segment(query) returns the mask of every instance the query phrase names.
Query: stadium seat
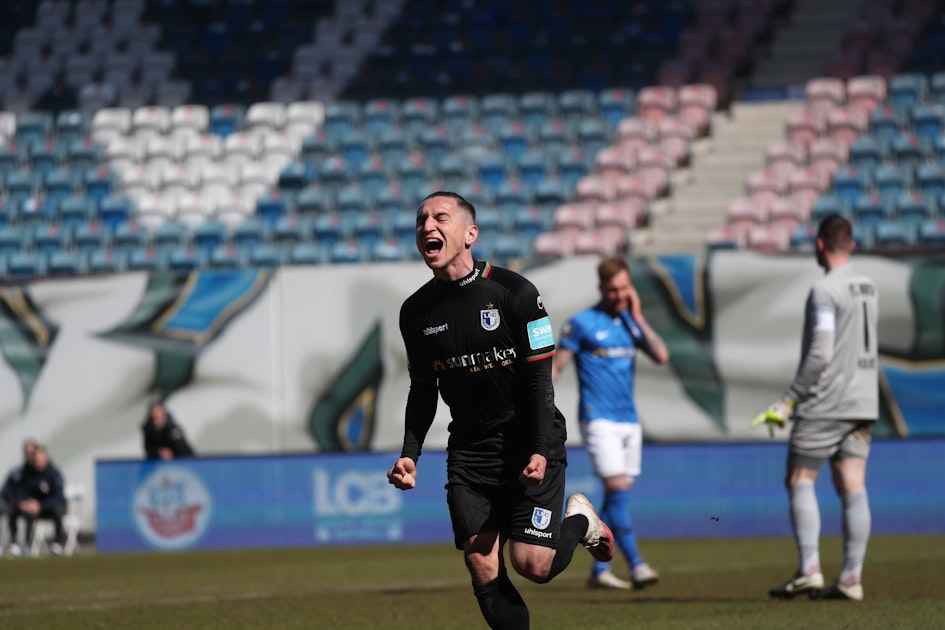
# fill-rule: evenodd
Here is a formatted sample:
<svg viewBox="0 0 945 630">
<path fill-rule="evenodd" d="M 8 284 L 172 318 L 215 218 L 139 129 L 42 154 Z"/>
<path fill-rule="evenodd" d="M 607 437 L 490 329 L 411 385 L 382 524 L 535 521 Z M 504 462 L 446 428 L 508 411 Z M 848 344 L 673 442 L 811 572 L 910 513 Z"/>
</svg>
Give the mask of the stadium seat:
<svg viewBox="0 0 945 630">
<path fill-rule="evenodd" d="M 575 129 L 580 120 L 598 117 L 600 112 L 598 97 L 592 90 L 578 88 L 562 91 L 557 97 L 556 105 L 558 118 L 568 125 Z"/>
<path fill-rule="evenodd" d="M 209 253 L 195 247 L 183 245 L 180 245 L 171 249 L 167 254 L 167 262 L 168 268 L 177 272 L 187 273 L 207 265 L 209 260 Z"/>
<path fill-rule="evenodd" d="M 86 253 L 111 247 L 112 243 L 113 231 L 107 225 L 97 222 L 83 222 L 73 226 L 73 242 L 76 249 Z"/>
<path fill-rule="evenodd" d="M 524 123 L 514 120 L 501 128 L 498 132 L 498 144 L 501 152 L 508 160 L 516 160 L 525 154 L 529 147 L 530 142 L 528 129 Z"/>
<path fill-rule="evenodd" d="M 103 249 L 96 249 L 88 252 L 87 257 L 87 270 L 92 273 L 112 273 L 125 270 L 127 267 L 127 252 L 121 250 Z"/>
<path fill-rule="evenodd" d="M 913 169 L 930 158 L 933 152 L 929 142 L 913 133 L 904 133 L 899 135 L 892 140 L 890 150 L 891 158 L 902 166 L 906 166 Z"/>
<path fill-rule="evenodd" d="M 58 208 L 58 219 L 60 223 L 68 225 L 76 225 L 88 222 L 94 220 L 97 214 L 97 209 L 91 200 L 85 197 L 75 196 L 62 199 Z"/>
<path fill-rule="evenodd" d="M 443 123 L 452 135 L 459 135 L 477 122 L 479 117 L 479 98 L 473 95 L 463 94 L 447 96 L 441 104 L 441 114 Z"/>
<path fill-rule="evenodd" d="M 575 239 L 574 235 L 570 233 L 554 232 L 545 232 L 536 237 L 532 244 L 532 254 L 538 263 L 556 261 L 574 254 Z"/>
<path fill-rule="evenodd" d="M 938 199 L 945 191 L 945 164 L 934 162 L 936 163 L 924 163 L 919 165 L 916 170 L 916 186 L 921 194 L 925 197 Z M 945 208 L 940 207 L 939 210 L 945 210 Z"/>
<path fill-rule="evenodd" d="M 906 120 L 903 112 L 895 110 L 891 105 L 884 105 L 873 110 L 869 115 L 868 130 L 871 136 L 884 145 L 889 146 L 894 138 L 904 131 Z"/>
<path fill-rule="evenodd" d="M 32 246 L 35 251 L 41 252 L 46 254 L 71 248 L 74 242 L 74 230 L 69 226 L 62 226 L 55 223 L 47 222 L 45 223 L 36 223 L 33 227 Z"/>
<path fill-rule="evenodd" d="M 324 245 L 329 248 L 342 241 L 351 237 L 350 223 L 346 223 L 338 212 L 333 212 L 321 215 L 315 218 L 313 224 L 313 232 L 315 241 Z"/>
<path fill-rule="evenodd" d="M 210 218 L 198 224 L 193 228 L 192 237 L 193 245 L 199 250 L 209 255 L 216 247 L 225 243 L 229 239 L 230 226 L 223 222 L 215 219 Z"/>
<path fill-rule="evenodd" d="M 583 153 L 593 159 L 596 154 L 610 143 L 610 134 L 608 129 L 604 123 L 598 119 L 587 119 L 580 122 L 577 129 L 577 142 L 579 147 Z"/>
<path fill-rule="evenodd" d="M 857 137 L 849 146 L 848 157 L 849 164 L 860 171 L 870 173 L 886 160 L 886 156 L 884 147 L 880 142 L 870 136 Z"/>
<path fill-rule="evenodd" d="M 915 226 L 920 224 L 924 221 L 931 219 L 936 218 L 936 207 L 935 198 L 923 196 L 921 192 L 917 191 L 903 192 L 893 203 L 895 212 L 898 218 L 898 222 Z"/>
<path fill-rule="evenodd" d="M 875 242 L 877 247 L 883 248 L 894 249 L 907 248 L 915 245 L 918 241 L 918 225 L 896 221 L 886 221 L 875 226 Z"/>
<path fill-rule="evenodd" d="M 246 107 L 237 103 L 223 103 L 214 106 L 210 109 L 209 118 L 209 129 L 210 133 L 224 138 L 243 129 Z"/>
<path fill-rule="evenodd" d="M 47 272 L 48 256 L 41 251 L 17 251 L 10 254 L 7 259 L 7 272 L 10 277 L 21 279 L 28 279 L 43 276 Z"/>
<path fill-rule="evenodd" d="M 514 162 L 513 167 L 524 184 L 533 191 L 548 177 L 550 166 L 548 162 L 541 153 L 535 150 L 531 150 L 522 155 Z"/>
<path fill-rule="evenodd" d="M 395 238 L 388 238 L 376 242 L 371 248 L 369 252 L 370 260 L 377 262 L 396 262 L 410 260 L 418 255 L 416 248 L 412 247 Z"/>
<path fill-rule="evenodd" d="M 847 104 L 867 112 L 873 112 L 886 98 L 886 80 L 880 75 L 858 75 L 848 79 L 846 84 L 847 98 Z"/>
<path fill-rule="evenodd" d="M 924 101 L 929 89 L 928 79 L 924 74 L 916 73 L 901 73 L 891 77 L 887 86 L 887 102 L 895 109 L 905 111 Z"/>
<path fill-rule="evenodd" d="M 267 243 L 265 242 L 252 246 L 249 250 L 248 264 L 254 268 L 277 267 L 286 264 L 289 260 L 290 252 L 290 248 L 276 243 Z"/>
<path fill-rule="evenodd" d="M 849 204 L 837 195 L 827 194 L 818 198 L 811 209 L 810 221 L 817 226 L 827 216 L 831 214 L 838 214 L 848 219 L 852 218 Z"/>
<path fill-rule="evenodd" d="M 81 140 L 87 137 L 90 131 L 90 127 L 91 119 L 88 113 L 75 110 L 64 110 L 56 114 L 55 130 L 55 134 L 58 141 L 68 146 L 73 142 L 77 140 Z"/>
<path fill-rule="evenodd" d="M 880 195 L 876 193 L 869 194 L 864 192 L 857 198 L 852 207 L 852 218 L 855 224 L 870 224 L 875 226 L 884 221 L 893 219 L 889 203 Z"/>
<path fill-rule="evenodd" d="M 442 125 L 434 125 L 422 130 L 419 135 L 417 143 L 419 146 L 427 163 L 434 164 L 445 158 L 447 154 L 451 151 L 451 138 L 448 129 Z"/>
<path fill-rule="evenodd" d="M 803 109 L 789 115 L 786 125 L 786 137 L 790 142 L 803 145 L 808 146 L 817 138 L 826 133 L 826 119 L 815 116 L 809 109 Z"/>
<path fill-rule="evenodd" d="M 927 247 L 941 248 L 945 248 L 945 220 L 939 219 L 926 221 L 921 224 L 919 230 L 919 240 L 921 244 Z"/>
<path fill-rule="evenodd" d="M 919 104 L 911 108 L 909 114 L 913 130 L 916 136 L 928 142 L 933 142 L 940 137 L 945 129 L 945 102 L 939 103 Z"/>
<path fill-rule="evenodd" d="M 167 251 L 162 250 L 149 247 L 144 248 L 137 248 L 129 250 L 127 256 L 127 269 L 138 271 L 150 271 L 168 269 Z"/>
<path fill-rule="evenodd" d="M 867 192 L 871 184 L 871 181 L 868 175 L 851 165 L 843 165 L 833 175 L 831 187 L 834 193 L 847 205 L 852 204 L 861 193 Z"/>
<path fill-rule="evenodd" d="M 505 93 L 491 93 L 483 96 L 480 100 L 480 122 L 490 134 L 496 134 L 511 121 L 518 117 L 518 100 L 513 94 Z"/>
<path fill-rule="evenodd" d="M 407 98 L 401 105 L 400 118 L 400 125 L 409 141 L 415 141 L 424 130 L 437 125 L 439 117 L 439 103 L 436 99 L 421 97 Z"/>
<path fill-rule="evenodd" d="M 368 133 L 376 135 L 381 133 L 395 126 L 399 123 L 400 111 L 400 104 L 397 100 L 388 98 L 378 98 L 372 99 L 365 103 L 363 110 L 363 124 L 364 128 Z"/>
<path fill-rule="evenodd" d="M 556 99 L 555 95 L 546 91 L 530 91 L 522 94 L 518 100 L 518 119 L 530 130 L 535 131 L 549 121 L 557 116 Z"/>
<path fill-rule="evenodd" d="M 362 107 L 359 102 L 344 100 L 330 102 L 326 105 L 325 114 L 324 130 L 329 141 L 334 143 L 361 124 Z"/>
<path fill-rule="evenodd" d="M 584 177 L 590 172 L 583 153 L 578 148 L 565 152 L 558 157 L 556 167 L 558 175 L 564 183 L 566 188 L 571 189 L 576 185 L 577 181 Z"/>
<path fill-rule="evenodd" d="M 192 228 L 184 222 L 171 219 L 161 223 L 154 228 L 152 235 L 152 245 L 157 249 L 161 249 L 169 251 L 180 245 L 189 245 L 192 237 Z"/>
<path fill-rule="evenodd" d="M 635 90 L 628 88 L 612 88 L 601 91 L 598 95 L 598 105 L 601 119 L 605 122 L 609 124 L 612 129 L 616 129 L 621 120 L 636 113 L 636 108 L 637 96 Z"/>
<path fill-rule="evenodd" d="M 817 226 L 812 223 L 798 225 L 791 233 L 789 241 L 789 246 L 792 251 L 798 252 L 809 253 L 814 251 L 815 247 L 817 231 Z"/>
<path fill-rule="evenodd" d="M 842 79 L 834 77 L 816 77 L 807 81 L 805 85 L 805 98 L 808 108 L 816 115 L 826 115 L 830 112 L 844 105 L 846 101 L 846 82 Z"/>
<path fill-rule="evenodd" d="M 395 127 L 387 130 L 380 134 L 378 139 L 377 150 L 386 163 L 391 164 L 398 164 L 407 158 L 410 152 L 411 145 L 408 140 L 403 130 Z"/>
<path fill-rule="evenodd" d="M 543 154 L 551 160 L 555 159 L 563 152 L 569 149 L 571 142 L 569 130 L 562 121 L 555 120 L 550 122 L 538 130 L 537 136 L 539 145 Z M 576 129 L 580 121 L 577 121 L 572 129 Z"/>
<path fill-rule="evenodd" d="M 329 250 L 329 254 L 331 262 L 337 264 L 349 264 L 366 262 L 369 258 L 368 250 L 363 244 L 353 240 L 343 240 L 332 245 Z"/>
</svg>

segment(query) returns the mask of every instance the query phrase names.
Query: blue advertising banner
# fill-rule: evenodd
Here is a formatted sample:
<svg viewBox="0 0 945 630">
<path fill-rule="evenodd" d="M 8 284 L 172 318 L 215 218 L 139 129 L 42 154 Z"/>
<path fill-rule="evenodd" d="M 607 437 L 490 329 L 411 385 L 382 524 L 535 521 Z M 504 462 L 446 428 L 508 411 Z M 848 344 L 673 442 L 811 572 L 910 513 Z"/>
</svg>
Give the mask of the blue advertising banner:
<svg viewBox="0 0 945 630">
<path fill-rule="evenodd" d="M 97 547 L 101 552 L 241 548 L 257 548 L 451 542 L 452 535 L 445 498 L 445 452 L 427 452 L 420 461 L 417 488 L 400 493 L 386 482 L 386 473 L 396 456 L 391 453 L 198 458 L 171 462 L 133 461 L 101 461 L 96 463 Z M 767 536 L 790 534 L 786 493 L 783 487 L 785 443 L 648 445 L 644 449 L 644 472 L 634 485 L 632 510 L 639 535 L 653 538 Z M 945 440 L 874 441 L 868 477 L 874 533 L 944 533 L 945 521 Z M 583 448 L 569 451 L 568 492 L 585 492 L 599 505 L 601 491 Z M 825 468 L 816 488 L 821 500 L 824 533 L 840 533 L 840 510 Z"/>
</svg>

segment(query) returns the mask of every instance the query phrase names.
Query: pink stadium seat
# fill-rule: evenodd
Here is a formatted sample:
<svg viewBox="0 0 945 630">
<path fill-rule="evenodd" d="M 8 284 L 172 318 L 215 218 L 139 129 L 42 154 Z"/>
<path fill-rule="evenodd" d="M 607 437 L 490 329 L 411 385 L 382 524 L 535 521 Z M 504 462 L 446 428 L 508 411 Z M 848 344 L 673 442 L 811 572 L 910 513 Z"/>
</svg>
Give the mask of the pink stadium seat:
<svg viewBox="0 0 945 630">
<path fill-rule="evenodd" d="M 789 115 L 786 125 L 786 134 L 787 138 L 790 142 L 807 146 L 815 139 L 824 133 L 826 129 L 826 123 L 825 119 L 819 117 L 810 110 L 806 108 Z"/>
<path fill-rule="evenodd" d="M 557 232 L 546 232 L 538 235 L 535 239 L 532 246 L 534 256 L 541 261 L 553 261 L 573 255 L 575 236 L 570 233 L 565 233 Z"/>
<path fill-rule="evenodd" d="M 615 178 L 611 177 L 606 178 L 600 175 L 594 174 L 580 178 L 577 183 L 575 189 L 575 199 L 579 202 L 586 202 L 599 203 L 613 200 L 616 195 L 616 187 Z"/>
<path fill-rule="evenodd" d="M 790 232 L 781 226 L 775 225 L 761 225 L 751 228 L 748 232 L 748 247 L 754 251 L 761 253 L 772 254 L 785 252 L 789 249 L 790 239 Z"/>
<path fill-rule="evenodd" d="M 737 229 L 745 229 L 766 223 L 768 219 L 768 214 L 767 209 L 762 207 L 752 198 L 743 196 L 733 199 L 729 204 L 726 215 L 728 225 L 732 226 Z"/>
<path fill-rule="evenodd" d="M 764 210 L 765 215 L 773 200 L 785 194 L 788 190 L 788 184 L 787 180 L 779 178 L 775 174 L 766 169 L 754 172 L 749 175 L 746 185 L 746 193 L 756 207 Z"/>
<path fill-rule="evenodd" d="M 795 144 L 785 140 L 778 140 L 768 145 L 765 154 L 765 167 L 777 177 L 784 179 L 788 178 L 793 171 L 805 165 L 807 158 L 807 150 L 803 145 Z"/>
<path fill-rule="evenodd" d="M 809 208 L 804 208 L 795 199 L 782 197 L 773 201 L 769 209 L 769 224 L 781 226 L 790 231 L 799 224 L 808 220 L 810 216 Z"/>
<path fill-rule="evenodd" d="M 829 178 L 811 167 L 799 169 L 792 173 L 789 180 L 788 191 L 790 198 L 800 207 L 809 212 L 817 198 L 821 196 L 827 189 L 829 185 Z"/>
<path fill-rule="evenodd" d="M 743 227 L 739 227 L 731 225 L 724 225 L 710 230 L 706 237 L 707 244 L 710 249 L 740 249 L 745 247 L 747 243 L 747 229 Z"/>
<path fill-rule="evenodd" d="M 588 203 L 572 203 L 559 206 L 555 211 L 553 217 L 553 224 L 555 232 L 573 235 L 580 233 L 593 228 L 594 224 L 594 204 Z"/>
<path fill-rule="evenodd" d="M 605 229 L 587 231 L 576 235 L 574 242 L 574 255 L 585 255 L 608 256 L 616 254 L 626 247 L 627 241 L 626 233 L 621 230 Z"/>
<path fill-rule="evenodd" d="M 624 230 L 630 230 L 638 225 L 638 217 L 634 207 L 630 204 L 618 202 L 597 204 L 594 210 L 594 223 L 597 228 L 601 228 L 607 226 L 616 226 Z"/>
<path fill-rule="evenodd" d="M 605 178 L 615 178 L 630 173 L 637 165 L 636 153 L 632 150 L 622 145 L 612 145 L 599 151 L 595 160 L 595 169 L 598 174 Z"/>
<path fill-rule="evenodd" d="M 847 106 L 870 112 L 886 99 L 886 80 L 880 75 L 858 75 L 847 79 Z"/>
<path fill-rule="evenodd" d="M 635 150 L 652 143 L 657 139 L 658 134 L 656 125 L 649 121 L 640 117 L 627 117 L 621 120 L 617 128 L 617 136 L 620 146 Z"/>
<path fill-rule="evenodd" d="M 857 137 L 861 135 L 868 128 L 869 117 L 868 113 L 858 108 L 840 107 L 829 112 L 827 116 L 827 134 L 840 144 L 849 148 Z"/>
<path fill-rule="evenodd" d="M 643 119 L 657 122 L 667 116 L 676 112 L 678 101 L 675 87 L 650 86 L 642 89 L 638 92 L 637 107 L 638 115 Z"/>
<path fill-rule="evenodd" d="M 844 80 L 834 77 L 818 77 L 808 81 L 805 86 L 805 95 L 808 109 L 818 116 L 825 115 L 834 109 L 843 106 L 846 101 L 846 86 Z"/>
<path fill-rule="evenodd" d="M 808 163 L 810 167 L 817 171 L 823 176 L 831 176 L 841 164 L 847 160 L 848 150 L 850 148 L 842 144 L 829 137 L 822 137 L 814 140 L 810 145 L 808 149 Z"/>
</svg>

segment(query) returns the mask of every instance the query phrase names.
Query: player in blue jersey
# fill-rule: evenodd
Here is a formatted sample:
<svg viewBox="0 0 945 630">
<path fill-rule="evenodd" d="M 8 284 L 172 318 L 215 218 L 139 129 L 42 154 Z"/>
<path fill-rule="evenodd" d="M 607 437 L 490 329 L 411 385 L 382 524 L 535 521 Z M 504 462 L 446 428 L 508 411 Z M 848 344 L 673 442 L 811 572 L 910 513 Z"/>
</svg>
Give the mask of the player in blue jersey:
<svg viewBox="0 0 945 630">
<path fill-rule="evenodd" d="M 659 365 L 669 360 L 669 353 L 663 340 L 649 325 L 643 315 L 639 297 L 632 283 L 626 261 L 618 256 L 603 260 L 597 267 L 601 300 L 594 306 L 578 313 L 565 324 L 553 366 L 553 380 L 557 378 L 573 357 L 577 368 L 580 391 L 579 419 L 582 435 L 594 472 L 603 481 L 604 501 L 600 515 L 613 531 L 617 545 L 630 567 L 630 582 L 623 580 L 612 573 L 607 562 L 595 562 L 588 583 L 589 587 L 639 589 L 657 582 L 660 576 L 644 560 L 639 551 L 630 510 L 630 490 L 641 469 L 642 431 L 634 398 L 634 370 L 637 351 L 641 350 Z"/>
</svg>

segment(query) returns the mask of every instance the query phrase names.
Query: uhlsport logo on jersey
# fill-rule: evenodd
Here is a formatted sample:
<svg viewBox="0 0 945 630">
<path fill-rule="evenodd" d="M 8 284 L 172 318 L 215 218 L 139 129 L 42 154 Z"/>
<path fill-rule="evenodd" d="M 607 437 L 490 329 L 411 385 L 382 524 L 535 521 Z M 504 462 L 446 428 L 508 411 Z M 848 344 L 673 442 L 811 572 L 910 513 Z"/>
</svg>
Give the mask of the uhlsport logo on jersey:
<svg viewBox="0 0 945 630">
<path fill-rule="evenodd" d="M 498 309 L 492 308 L 488 308 L 480 311 L 481 317 L 480 319 L 482 327 L 487 331 L 495 330 L 500 325 L 500 317 Z M 493 305 L 487 305 L 490 307 Z"/>
<path fill-rule="evenodd" d="M 179 550 L 193 547 L 205 533 L 210 520 L 211 506 L 210 495 L 201 479 L 189 470 L 174 466 L 161 466 L 139 484 L 135 491 L 132 506 L 135 525 L 138 532 L 148 545 L 161 550 Z"/>
</svg>

